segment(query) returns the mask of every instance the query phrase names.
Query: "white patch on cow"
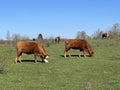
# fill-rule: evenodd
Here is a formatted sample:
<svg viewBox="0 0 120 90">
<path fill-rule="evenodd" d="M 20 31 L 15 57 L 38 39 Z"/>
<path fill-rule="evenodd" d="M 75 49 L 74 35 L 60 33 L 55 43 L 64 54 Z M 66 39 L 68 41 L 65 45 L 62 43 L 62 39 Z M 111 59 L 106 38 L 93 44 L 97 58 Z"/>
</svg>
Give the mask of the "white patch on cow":
<svg viewBox="0 0 120 90">
<path fill-rule="evenodd" d="M 47 55 L 45 59 L 48 59 L 49 57 Z"/>
<path fill-rule="evenodd" d="M 47 63 L 49 61 L 45 59 L 44 58 L 44 62 Z"/>
</svg>

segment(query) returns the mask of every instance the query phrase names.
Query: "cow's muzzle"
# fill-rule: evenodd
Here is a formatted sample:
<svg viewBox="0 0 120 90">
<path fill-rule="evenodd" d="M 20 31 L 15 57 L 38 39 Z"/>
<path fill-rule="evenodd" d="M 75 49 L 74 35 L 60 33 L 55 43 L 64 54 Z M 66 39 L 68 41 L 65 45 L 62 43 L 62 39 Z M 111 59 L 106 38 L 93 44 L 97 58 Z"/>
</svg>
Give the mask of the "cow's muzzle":
<svg viewBox="0 0 120 90">
<path fill-rule="evenodd" d="M 50 57 L 46 56 L 44 60 L 45 64 L 46 63 L 48 62 L 48 58 Z"/>
</svg>

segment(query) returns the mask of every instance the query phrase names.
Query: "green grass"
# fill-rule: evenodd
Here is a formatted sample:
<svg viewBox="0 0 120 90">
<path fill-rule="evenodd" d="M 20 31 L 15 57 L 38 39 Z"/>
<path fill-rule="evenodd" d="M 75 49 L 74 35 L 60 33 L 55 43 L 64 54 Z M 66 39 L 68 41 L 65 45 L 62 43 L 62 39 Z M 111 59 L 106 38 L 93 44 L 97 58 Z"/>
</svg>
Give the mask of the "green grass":
<svg viewBox="0 0 120 90">
<path fill-rule="evenodd" d="M 94 57 L 85 57 L 87 58 L 74 56 L 70 58 L 68 57 L 65 59 L 63 56 L 64 48 L 64 44 L 63 42 L 58 45 L 53 44 L 49 47 L 45 47 L 46 50 L 49 55 L 49 61 L 48 63 L 44 63 L 38 62 L 39 63 L 34 63 L 34 59 L 33 55 L 29 55 L 23 54 L 22 59 L 23 60 L 28 60 L 21 63 L 15 64 L 14 63 L 15 56 L 16 54 L 16 50 L 14 46 L 9 45 L 3 46 L 5 45 L 0 45 L 0 57 L 4 57 L 5 61 L 4 63 L 6 64 L 5 73 L 0 74 L 0 90 L 120 90 L 120 52 L 119 54 L 120 48 L 120 40 L 104 39 L 106 40 L 90 40 L 89 42 L 91 45 L 95 53 Z M 73 50 L 71 50 L 71 55 L 78 55 L 79 51 Z M 40 60 L 40 58 L 37 59 Z"/>
</svg>

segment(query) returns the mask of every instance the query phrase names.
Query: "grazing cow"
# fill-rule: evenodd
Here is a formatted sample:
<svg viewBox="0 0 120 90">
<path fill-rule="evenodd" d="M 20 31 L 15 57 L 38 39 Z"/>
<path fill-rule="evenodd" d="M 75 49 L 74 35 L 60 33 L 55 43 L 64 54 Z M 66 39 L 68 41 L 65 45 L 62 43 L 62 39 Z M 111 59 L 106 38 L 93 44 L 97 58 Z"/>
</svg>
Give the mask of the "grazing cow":
<svg viewBox="0 0 120 90">
<path fill-rule="evenodd" d="M 34 54 L 35 62 L 37 62 L 37 60 L 36 60 L 38 55 L 39 56 L 42 58 L 42 61 L 47 62 L 48 62 L 48 56 L 45 51 L 44 47 L 40 44 L 36 42 L 28 41 L 29 42 L 25 41 L 20 41 L 16 43 L 17 54 L 16 55 L 15 63 L 17 63 L 18 59 L 21 63 L 21 59 L 22 53 L 30 54 Z M 20 58 L 20 59 L 19 60 L 19 58 Z"/>
<path fill-rule="evenodd" d="M 58 45 L 60 41 L 60 37 L 59 36 L 55 38 L 55 41 Z"/>
<path fill-rule="evenodd" d="M 107 36 L 107 33 L 103 33 L 102 35 L 102 39 L 107 38 L 108 34 Z"/>
<path fill-rule="evenodd" d="M 94 52 L 93 52 L 91 47 L 87 42 L 86 40 L 78 39 L 69 39 L 65 40 L 65 47 L 64 56 L 66 59 L 66 55 L 68 52 L 69 56 L 70 57 L 71 57 L 70 52 L 71 47 L 73 49 L 77 49 L 81 51 L 83 51 L 84 55 L 84 58 L 85 56 L 86 58 L 85 53 L 88 52 L 90 56 L 93 56 Z M 80 58 L 80 54 L 79 52 L 79 56 Z"/>
</svg>

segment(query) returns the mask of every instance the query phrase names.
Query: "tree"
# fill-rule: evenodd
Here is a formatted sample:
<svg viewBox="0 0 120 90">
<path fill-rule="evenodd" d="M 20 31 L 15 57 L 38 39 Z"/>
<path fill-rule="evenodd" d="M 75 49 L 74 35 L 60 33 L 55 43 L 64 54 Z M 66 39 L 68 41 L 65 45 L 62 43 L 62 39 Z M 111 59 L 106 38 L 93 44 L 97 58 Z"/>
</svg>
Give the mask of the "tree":
<svg viewBox="0 0 120 90">
<path fill-rule="evenodd" d="M 109 31 L 109 34 L 110 38 L 115 38 L 120 36 L 120 24 L 118 23 L 116 23 L 116 25 L 115 23 Z"/>
<path fill-rule="evenodd" d="M 27 36 L 22 36 L 22 38 L 20 38 L 24 41 L 27 41 L 31 39 Z"/>
<path fill-rule="evenodd" d="M 77 32 L 77 34 L 76 38 L 81 39 L 86 39 L 87 37 L 86 32 L 84 31 L 79 32 L 81 31 Z"/>
<path fill-rule="evenodd" d="M 96 39 L 102 38 L 101 37 L 103 32 L 102 29 L 101 31 L 99 27 L 98 30 L 93 34 L 93 38 Z"/>
<path fill-rule="evenodd" d="M 11 32 L 7 31 L 6 38 L 8 40 L 10 40 L 10 33 Z"/>
<path fill-rule="evenodd" d="M 13 34 L 12 36 L 12 40 L 15 42 L 19 41 L 20 39 L 21 41 L 21 36 L 18 34 Z"/>
<path fill-rule="evenodd" d="M 43 38 L 42 34 L 39 34 L 38 37 L 38 41 L 43 41 Z"/>
</svg>

